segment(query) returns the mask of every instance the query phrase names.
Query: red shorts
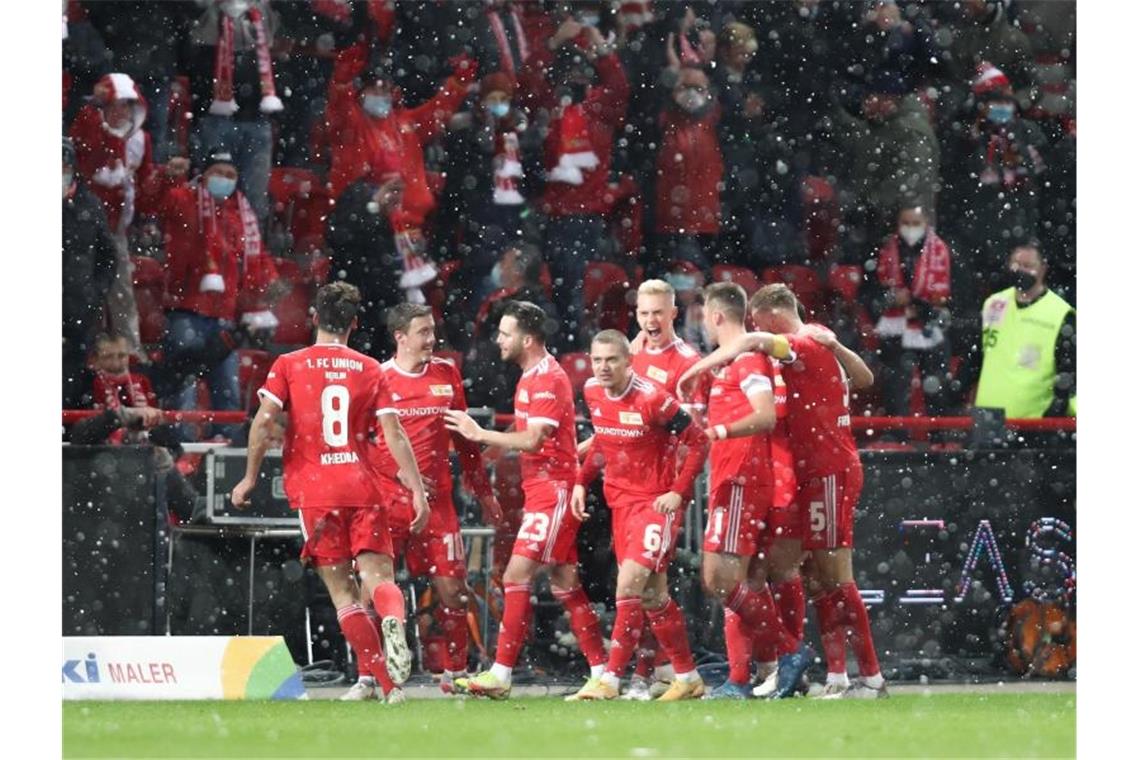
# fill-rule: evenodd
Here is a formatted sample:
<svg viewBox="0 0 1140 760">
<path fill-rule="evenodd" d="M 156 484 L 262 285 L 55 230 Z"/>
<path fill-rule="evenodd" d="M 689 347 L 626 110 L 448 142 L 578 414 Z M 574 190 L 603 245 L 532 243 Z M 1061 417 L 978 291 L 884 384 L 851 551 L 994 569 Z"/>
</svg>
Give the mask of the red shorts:
<svg viewBox="0 0 1140 760">
<path fill-rule="evenodd" d="M 641 504 L 626 505 L 612 512 L 613 547 L 619 565 L 627 559 L 632 560 L 654 572 L 665 572 L 675 553 L 676 541 L 684 515 L 684 505 L 670 515 L 654 511 L 651 500 Z"/>
<path fill-rule="evenodd" d="M 421 533 L 413 535 L 409 532 L 414 513 L 409 491 L 401 490 L 401 492 L 387 495 L 390 500 L 388 525 L 396 558 L 403 557 L 408 573 L 414 577 L 443 577 L 466 578 L 466 556 L 450 491 L 439 492 L 429 503 L 431 511 L 427 525 Z"/>
<path fill-rule="evenodd" d="M 854 513 L 863 485 L 862 467 L 855 467 L 842 472 L 808 479 L 799 489 L 796 502 L 800 513 L 803 548 L 809 550 L 822 549 L 849 548 L 853 547 L 853 533 Z"/>
<path fill-rule="evenodd" d="M 772 485 L 739 484 L 726 481 L 710 494 L 708 517 L 703 546 L 705 552 L 733 554 L 743 556 L 753 556 L 758 553 L 761 532 L 771 507 Z"/>
<path fill-rule="evenodd" d="M 573 564 L 577 562 L 577 537 L 580 521 L 571 514 L 570 507 L 571 488 L 569 483 L 554 481 L 544 481 L 536 484 L 524 485 L 525 504 L 522 521 L 511 553 L 545 564 Z"/>
<path fill-rule="evenodd" d="M 375 506 L 354 508 L 305 508 L 300 510 L 302 531 L 304 542 L 301 558 L 317 566 L 328 565 L 350 561 L 359 554 L 369 552 L 394 556 L 385 507 Z"/>
<path fill-rule="evenodd" d="M 760 552 L 766 555 L 775 539 L 783 539 L 802 540 L 802 531 L 800 511 L 794 501 L 791 505 L 784 507 L 774 507 L 770 509 L 765 520 L 764 529 L 761 533 L 760 542 Z"/>
</svg>

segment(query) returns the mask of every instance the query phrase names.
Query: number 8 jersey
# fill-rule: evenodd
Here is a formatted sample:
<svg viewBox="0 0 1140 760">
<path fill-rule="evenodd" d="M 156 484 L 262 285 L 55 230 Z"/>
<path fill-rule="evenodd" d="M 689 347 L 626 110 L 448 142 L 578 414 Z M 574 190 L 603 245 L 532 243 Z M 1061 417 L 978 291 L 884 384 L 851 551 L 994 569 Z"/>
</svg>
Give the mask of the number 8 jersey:
<svg viewBox="0 0 1140 760">
<path fill-rule="evenodd" d="M 288 414 L 283 453 L 285 492 L 293 509 L 371 507 L 381 503 L 377 474 L 372 467 L 369 449 L 379 414 L 397 413 L 378 361 L 340 344 L 321 343 L 277 357 L 258 396 L 278 403 Z"/>
</svg>

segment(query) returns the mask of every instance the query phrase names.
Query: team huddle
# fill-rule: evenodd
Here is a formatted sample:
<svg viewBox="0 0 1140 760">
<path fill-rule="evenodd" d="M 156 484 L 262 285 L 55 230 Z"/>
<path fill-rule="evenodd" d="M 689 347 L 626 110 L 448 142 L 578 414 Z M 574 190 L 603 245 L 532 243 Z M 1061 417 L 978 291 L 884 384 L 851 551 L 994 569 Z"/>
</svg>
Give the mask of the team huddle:
<svg viewBox="0 0 1140 760">
<path fill-rule="evenodd" d="M 344 282 L 327 285 L 317 293 L 315 345 L 278 357 L 259 396 L 262 402 L 251 429 L 246 475 L 231 494 L 235 506 L 248 503 L 278 415 L 288 413 L 283 450 L 286 495 L 301 517 L 305 557 L 327 585 L 343 632 L 357 659 L 360 679 L 342 698 L 404 701 L 401 685 L 411 672 L 403 596 L 394 581 L 394 558 L 402 557 L 410 574 L 431 577 L 447 646 L 442 690 L 503 700 L 511 695 L 512 673 L 528 637 L 534 577 L 545 571 L 591 671 L 584 686 L 567 700 L 790 697 L 802 691 L 814 653 L 803 639 L 807 598 L 816 611 L 828 672 L 823 698 L 886 697 L 866 611 L 852 572 L 853 521 L 863 475 L 850 425 L 849 389 L 868 386 L 873 378 L 864 362 L 820 325 L 802 323 L 796 297 L 785 285 L 768 285 L 749 298 L 734 283 L 717 283 L 704 290 L 704 328 L 716 349 L 705 357 L 676 337 L 674 290 L 662 280 L 648 280 L 637 291 L 637 339 L 607 329 L 594 336 L 589 352 L 593 375 L 582 390 L 595 434 L 579 443 L 575 435 L 575 398 L 569 378 L 546 348 L 548 316 L 531 302 L 511 302 L 504 310 L 496 336 L 502 359 L 523 370 L 514 395 L 514 425 L 509 431 L 486 430 L 467 414 L 462 379 L 454 365 L 432 355 L 435 323 L 430 307 L 401 303 L 388 314 L 397 353 L 384 364 L 346 347 L 360 304 L 359 291 Z M 486 523 L 497 524 L 502 516 L 482 463 L 482 446 L 519 452 L 525 503 L 522 521 L 502 578 L 504 600 L 494 662 L 484 673 L 467 674 L 466 563 L 452 496 L 448 451 L 455 446 L 468 489 L 478 497 Z M 684 614 L 669 594 L 667 574 L 697 477 L 709 461 L 707 525 L 701 549 L 704 592 L 724 605 L 728 679 L 708 690 L 693 661 Z M 602 474 L 617 563 L 616 612 L 608 653 L 598 619 L 577 575 L 577 533 L 587 514 L 586 489 Z M 849 681 L 845 659 L 849 642 L 859 665 L 859 677 Z M 620 684 L 635 659 L 636 670 L 624 694 Z"/>
</svg>

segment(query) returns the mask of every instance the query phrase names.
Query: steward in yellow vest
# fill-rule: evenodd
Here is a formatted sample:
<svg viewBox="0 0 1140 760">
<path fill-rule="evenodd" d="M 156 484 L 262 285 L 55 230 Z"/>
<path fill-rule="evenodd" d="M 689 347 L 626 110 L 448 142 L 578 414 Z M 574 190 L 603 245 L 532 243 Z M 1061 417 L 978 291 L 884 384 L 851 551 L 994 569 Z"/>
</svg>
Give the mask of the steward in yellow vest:
<svg viewBox="0 0 1140 760">
<path fill-rule="evenodd" d="M 985 302 L 982 311 L 982 363 L 975 401 L 975 407 L 1003 408 L 1007 418 L 1036 418 L 1046 416 L 1076 416 L 1076 321 L 1074 308 L 1044 285 L 1046 263 L 1036 246 L 1026 245 L 1014 249 L 1010 259 L 1010 269 L 1015 285 L 990 296 Z"/>
</svg>

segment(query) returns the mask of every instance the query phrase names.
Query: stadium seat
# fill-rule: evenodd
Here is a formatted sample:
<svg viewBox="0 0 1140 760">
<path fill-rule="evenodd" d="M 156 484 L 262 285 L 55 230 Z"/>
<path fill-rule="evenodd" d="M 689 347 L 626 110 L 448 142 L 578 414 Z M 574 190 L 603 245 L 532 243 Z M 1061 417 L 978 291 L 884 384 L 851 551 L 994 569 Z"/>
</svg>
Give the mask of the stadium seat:
<svg viewBox="0 0 1140 760">
<path fill-rule="evenodd" d="M 744 288 L 748 297 L 752 296 L 762 285 L 752 270 L 744 267 L 722 264 L 713 266 L 711 274 L 713 282 L 734 282 Z"/>
<path fill-rule="evenodd" d="M 765 269 L 762 277 L 764 284 L 779 283 L 784 283 L 793 291 L 810 315 L 819 311 L 823 305 L 824 293 L 820 283 L 819 278 L 814 269 L 801 265 L 784 265 Z"/>
<path fill-rule="evenodd" d="M 629 293 L 634 286 L 625 270 L 616 264 L 600 261 L 594 261 L 587 264 L 584 277 L 583 292 L 583 302 L 596 330 L 615 329 L 624 333 L 628 330 L 632 314 L 632 310 Z"/>
<path fill-rule="evenodd" d="M 830 268 L 828 279 L 828 286 L 831 291 L 840 295 L 845 301 L 852 303 L 856 301 L 863 279 L 863 269 L 856 265 L 836 265 Z"/>
<path fill-rule="evenodd" d="M 141 340 L 144 345 L 155 345 L 161 343 L 166 327 L 166 321 L 163 306 L 165 288 L 163 267 L 157 260 L 147 257 L 132 257 L 133 272 L 133 286 L 139 317 L 139 323 Z"/>
<path fill-rule="evenodd" d="M 279 277 L 290 282 L 292 286 L 290 291 L 275 305 L 273 312 L 280 322 L 273 338 L 274 343 L 288 345 L 307 345 L 312 338 L 313 328 L 309 309 L 315 294 L 315 290 L 312 280 L 304 275 L 296 263 L 287 259 L 275 258 L 274 261 Z"/>
<path fill-rule="evenodd" d="M 578 396 L 586 381 L 593 376 L 589 355 L 585 352 L 574 352 L 564 354 L 559 357 L 559 363 L 569 377 L 574 394 Z"/>
<path fill-rule="evenodd" d="M 265 382 L 272 362 L 272 357 L 268 352 L 254 349 L 239 349 L 238 354 L 239 367 L 238 371 L 240 396 L 246 409 L 252 410 L 259 404 L 256 392 Z"/>
</svg>

